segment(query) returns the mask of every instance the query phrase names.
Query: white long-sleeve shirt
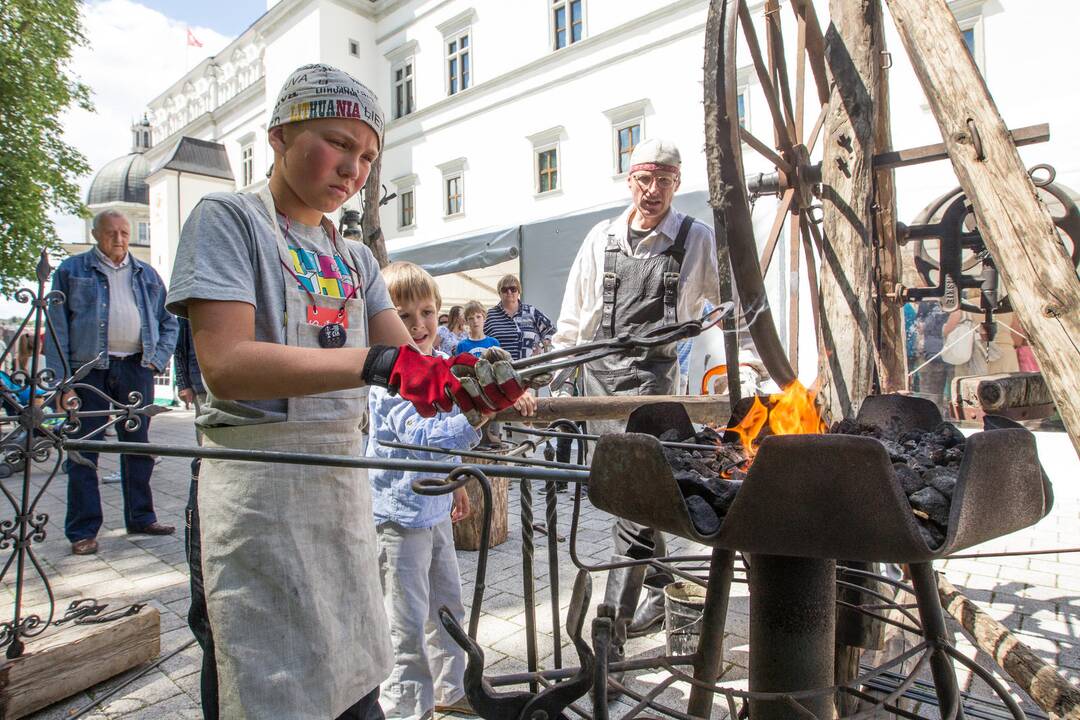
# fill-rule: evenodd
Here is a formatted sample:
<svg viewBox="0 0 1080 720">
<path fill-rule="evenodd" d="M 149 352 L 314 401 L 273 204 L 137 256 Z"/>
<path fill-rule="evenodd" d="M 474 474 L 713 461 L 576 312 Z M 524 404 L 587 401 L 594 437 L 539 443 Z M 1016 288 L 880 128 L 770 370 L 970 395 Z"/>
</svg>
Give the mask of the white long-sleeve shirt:
<svg viewBox="0 0 1080 720">
<path fill-rule="evenodd" d="M 580 248 L 569 273 L 556 330 L 551 343 L 557 349 L 593 341 L 601 317 L 603 304 L 602 282 L 605 250 L 609 233 L 613 233 L 625 254 L 632 257 L 644 259 L 660 255 L 673 245 L 684 216 L 672 208 L 658 225 L 632 250 L 628 240 L 628 225 L 634 211 L 632 204 L 616 218 L 600 222 L 589 232 Z M 720 305 L 716 250 L 713 231 L 705 224 L 695 220 L 685 241 L 685 253 L 681 268 L 677 304 L 677 321 L 699 318 L 703 313 L 706 300 L 714 306 Z"/>
</svg>

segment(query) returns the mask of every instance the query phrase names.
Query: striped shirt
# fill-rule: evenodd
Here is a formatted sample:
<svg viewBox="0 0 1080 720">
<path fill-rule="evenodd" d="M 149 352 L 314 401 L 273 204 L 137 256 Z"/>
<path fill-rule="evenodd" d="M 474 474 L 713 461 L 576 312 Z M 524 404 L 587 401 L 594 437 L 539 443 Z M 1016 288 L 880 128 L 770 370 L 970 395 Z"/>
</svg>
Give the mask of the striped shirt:
<svg viewBox="0 0 1080 720">
<path fill-rule="evenodd" d="M 509 316 L 499 304 L 488 310 L 484 326 L 485 335 L 494 337 L 502 348 L 508 351 L 515 361 L 531 355 L 538 351 L 541 344 L 549 341 L 555 330 L 554 323 L 541 311 L 525 302 L 519 302 L 518 310 L 513 317 Z"/>
</svg>

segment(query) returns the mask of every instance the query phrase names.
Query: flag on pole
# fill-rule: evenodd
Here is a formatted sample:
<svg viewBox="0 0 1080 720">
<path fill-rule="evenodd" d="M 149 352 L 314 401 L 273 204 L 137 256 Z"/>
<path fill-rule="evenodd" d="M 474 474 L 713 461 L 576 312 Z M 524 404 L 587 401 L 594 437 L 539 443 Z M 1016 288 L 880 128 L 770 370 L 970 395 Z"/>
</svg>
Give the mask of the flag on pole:
<svg viewBox="0 0 1080 720">
<path fill-rule="evenodd" d="M 192 32 L 190 28 L 187 28 L 187 46 L 202 47 L 203 43 L 196 38 Z"/>
</svg>

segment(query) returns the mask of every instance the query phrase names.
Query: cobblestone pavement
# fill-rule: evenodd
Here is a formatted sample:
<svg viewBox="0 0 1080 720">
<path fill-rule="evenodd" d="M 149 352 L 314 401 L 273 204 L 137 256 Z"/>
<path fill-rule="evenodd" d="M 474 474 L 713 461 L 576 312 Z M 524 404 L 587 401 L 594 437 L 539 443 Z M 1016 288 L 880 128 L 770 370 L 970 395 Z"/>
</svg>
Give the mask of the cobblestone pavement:
<svg viewBox="0 0 1080 720">
<path fill-rule="evenodd" d="M 67 479 L 61 474 L 47 489 L 39 508 L 50 515 L 48 538 L 36 548 L 56 594 L 58 610 L 76 597 L 92 597 L 112 603 L 147 601 L 161 612 L 161 656 L 185 646 L 192 638 L 186 624 L 189 590 L 182 529 L 189 478 L 189 460 L 164 457 L 154 471 L 153 492 L 160 521 L 178 526 L 177 535 L 165 537 L 127 536 L 123 530 L 120 485 L 102 484 L 105 520 L 97 556 L 74 557 L 62 533 Z M 939 564 L 950 580 L 1070 680 L 1080 685 L 1080 553 L 946 561 Z M 515 482 L 510 492 L 510 537 L 491 551 L 478 639 L 485 650 L 488 676 L 526 670 L 525 625 L 518 490 Z M 192 645 L 108 699 L 85 717 L 96 719 L 200 718 L 198 680 L 200 650 Z M 977 550 L 1023 550 L 1080 546 L 1080 465 L 1064 435 L 1040 435 L 1040 453 L 1055 484 L 1056 502 L 1053 514 L 1031 529 L 988 543 Z M 733 586 L 725 643 L 726 684 L 745 690 L 748 644 L 748 598 L 744 583 Z M 537 536 L 536 567 L 538 651 L 542 668 L 554 666 L 550 592 L 544 536 Z M 607 560 L 611 549 L 609 516 L 584 503 L 577 544 L 580 559 L 587 564 Z M 35 720 L 59 720 L 108 693 L 136 673 L 131 671 L 32 715 Z M 194 446 L 191 412 L 175 411 L 154 418 L 151 441 Z M 575 573 L 565 542 L 560 544 L 559 597 L 564 619 Z M 465 599 L 470 600 L 476 571 L 476 553 L 460 552 Z M 660 652 L 663 646 L 663 633 L 629 642 L 629 655 Z M 683 708 L 689 688 L 678 682 L 660 695 L 662 702 Z M 560 534 L 567 535 L 572 495 L 558 495 Z M 5 619 L 11 619 L 13 570 L 0 590 Z M 46 597 L 39 581 L 28 579 L 28 605 L 39 607 Z M 659 673 L 636 675 L 635 688 L 653 688 L 663 677 Z M 593 607 L 603 598 L 604 572 L 593 574 Z M 563 633 L 562 658 L 567 665 L 576 664 L 576 654 Z M 102 456 L 102 477 L 117 469 L 117 456 Z M 543 520 L 543 501 L 537 485 L 535 519 Z M 957 645 L 973 656 L 974 648 L 957 632 Z M 675 541 L 675 551 L 703 551 Z M 611 714 L 618 718 L 630 706 L 621 704 Z M 728 715 L 718 702 L 715 717 Z M 38 487 L 45 474 L 36 473 Z M 1026 709 L 1035 707 L 1023 697 Z"/>
</svg>

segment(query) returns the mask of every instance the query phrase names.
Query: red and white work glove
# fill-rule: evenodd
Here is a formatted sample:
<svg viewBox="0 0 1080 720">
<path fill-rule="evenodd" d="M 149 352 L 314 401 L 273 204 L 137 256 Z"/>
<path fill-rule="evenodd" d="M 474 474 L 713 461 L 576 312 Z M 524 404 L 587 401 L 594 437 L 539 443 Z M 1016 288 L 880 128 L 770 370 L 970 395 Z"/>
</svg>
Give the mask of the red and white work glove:
<svg viewBox="0 0 1080 720">
<path fill-rule="evenodd" d="M 449 412 L 456 403 L 473 425 L 483 424 L 483 413 L 494 413 L 511 406 L 524 393 L 524 383 L 510 363 L 511 356 L 500 348 L 488 348 L 481 359 L 465 352 L 449 359 L 421 354 L 414 346 L 404 345 L 397 348 L 377 345 L 370 348 L 361 376 L 367 384 L 384 387 L 412 403 L 422 417 L 433 417 L 438 411 Z"/>
</svg>

